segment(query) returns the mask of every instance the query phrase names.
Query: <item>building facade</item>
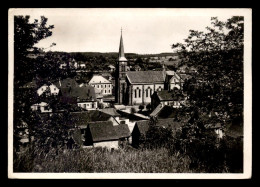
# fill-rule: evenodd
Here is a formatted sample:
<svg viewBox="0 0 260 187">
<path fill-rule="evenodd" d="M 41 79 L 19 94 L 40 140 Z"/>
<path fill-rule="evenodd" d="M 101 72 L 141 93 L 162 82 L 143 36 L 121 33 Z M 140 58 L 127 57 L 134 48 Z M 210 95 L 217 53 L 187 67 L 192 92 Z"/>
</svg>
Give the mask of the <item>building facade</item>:
<svg viewBox="0 0 260 187">
<path fill-rule="evenodd" d="M 89 82 L 89 85 L 93 86 L 95 88 L 100 90 L 100 94 L 103 95 L 112 95 L 112 82 L 103 77 L 104 76 L 98 75 L 94 75 Z"/>
</svg>

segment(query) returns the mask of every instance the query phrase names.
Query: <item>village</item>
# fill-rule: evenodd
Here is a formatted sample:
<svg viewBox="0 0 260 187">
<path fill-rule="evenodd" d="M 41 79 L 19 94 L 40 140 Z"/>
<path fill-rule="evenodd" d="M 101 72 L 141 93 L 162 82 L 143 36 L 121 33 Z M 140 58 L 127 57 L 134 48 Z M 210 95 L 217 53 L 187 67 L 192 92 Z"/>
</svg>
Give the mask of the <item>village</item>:
<svg viewBox="0 0 260 187">
<path fill-rule="evenodd" d="M 173 134 L 180 130 L 188 119 L 177 120 L 176 115 L 177 111 L 184 106 L 189 108 L 189 97 L 183 90 L 183 83 L 194 76 L 197 72 L 195 68 L 189 68 L 185 65 L 175 70 L 169 70 L 167 66 L 174 60 L 178 59 L 178 56 L 150 57 L 150 63 L 160 62 L 161 67 L 156 69 L 144 71 L 139 65 L 128 66 L 129 61 L 135 62 L 137 58 L 128 60 L 124 52 L 122 30 L 119 47 L 118 58 L 115 66 L 110 64 L 106 70 L 93 72 L 92 76 L 85 82 L 78 82 L 76 77 L 69 77 L 52 81 L 40 81 L 35 79 L 23 85 L 19 89 L 25 92 L 30 89 L 35 94 L 34 103 L 30 107 L 31 111 L 38 114 L 44 122 L 50 118 L 56 115 L 65 119 L 65 114 L 69 106 L 69 113 L 63 123 L 70 127 L 67 133 L 67 140 L 64 145 L 66 149 L 88 148 L 99 147 L 109 150 L 121 149 L 123 145 L 129 145 L 137 148 L 141 142 L 140 137 L 145 135 L 148 130 L 151 119 L 156 119 L 158 126 L 171 129 Z M 35 137 L 30 137 L 27 123 L 21 120 L 18 128 L 20 145 L 18 151 L 23 151 L 26 147 Z M 85 64 L 78 62 L 73 58 L 68 62 L 61 62 L 59 68 L 60 70 L 69 68 L 76 73 L 89 72 Z M 222 138 L 224 134 L 222 126 L 219 122 L 213 125 L 208 125 L 208 130 L 215 132 L 218 138 Z M 28 57 L 37 59 L 38 56 L 31 54 Z M 142 61 L 147 61 L 147 58 L 143 58 Z"/>
</svg>

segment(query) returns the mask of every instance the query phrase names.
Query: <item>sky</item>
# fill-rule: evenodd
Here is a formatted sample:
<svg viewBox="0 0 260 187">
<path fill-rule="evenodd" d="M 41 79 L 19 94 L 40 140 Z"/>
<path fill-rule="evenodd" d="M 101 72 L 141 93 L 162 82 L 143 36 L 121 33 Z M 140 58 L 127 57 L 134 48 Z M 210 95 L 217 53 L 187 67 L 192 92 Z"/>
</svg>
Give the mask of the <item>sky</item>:
<svg viewBox="0 0 260 187">
<path fill-rule="evenodd" d="M 118 52 L 119 48 L 120 34 L 122 30 L 125 53 L 152 54 L 164 52 L 173 52 L 171 45 L 178 42 L 183 42 L 188 35 L 190 29 L 194 30 L 205 31 L 205 27 L 210 25 L 210 17 L 216 17 L 224 21 L 233 16 L 243 14 L 243 9 L 173 9 L 169 8 L 159 9 L 132 9 L 128 8 L 116 9 L 103 9 L 105 8 L 95 9 L 18 9 L 15 14 L 18 15 L 31 15 L 31 20 L 38 19 L 43 15 L 48 18 L 47 24 L 54 25 L 52 36 L 40 41 L 36 46 L 46 48 L 46 51 L 83 52 Z M 48 48 L 53 42 L 56 43 L 56 47 Z"/>
</svg>

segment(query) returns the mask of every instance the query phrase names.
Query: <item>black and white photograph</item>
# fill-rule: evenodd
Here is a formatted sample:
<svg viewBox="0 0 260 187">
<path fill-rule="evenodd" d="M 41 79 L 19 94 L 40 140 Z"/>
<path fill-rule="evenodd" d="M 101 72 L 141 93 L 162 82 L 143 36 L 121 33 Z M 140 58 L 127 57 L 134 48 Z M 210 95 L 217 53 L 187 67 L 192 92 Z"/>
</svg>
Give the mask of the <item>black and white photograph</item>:
<svg viewBox="0 0 260 187">
<path fill-rule="evenodd" d="M 252 10 L 243 8 L 238 9 L 174 8 L 11 8 L 8 13 L 8 178 L 71 178 L 94 179 L 239 179 L 250 178 L 252 173 L 252 82 L 251 68 L 252 38 Z"/>
</svg>

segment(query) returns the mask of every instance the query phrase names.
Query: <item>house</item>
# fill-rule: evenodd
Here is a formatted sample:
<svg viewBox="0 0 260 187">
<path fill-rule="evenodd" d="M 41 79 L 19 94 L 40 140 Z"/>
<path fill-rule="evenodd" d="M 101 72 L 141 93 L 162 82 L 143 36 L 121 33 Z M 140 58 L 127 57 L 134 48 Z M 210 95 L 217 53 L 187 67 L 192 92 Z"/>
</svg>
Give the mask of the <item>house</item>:
<svg viewBox="0 0 260 187">
<path fill-rule="evenodd" d="M 67 67 L 67 63 L 64 62 L 60 64 L 59 68 L 62 69 L 66 69 Z"/>
<path fill-rule="evenodd" d="M 54 82 L 54 85 L 60 89 L 61 88 L 77 87 L 79 87 L 79 86 L 75 79 L 70 78 L 66 78 L 61 80 L 59 79 L 58 81 Z"/>
<path fill-rule="evenodd" d="M 167 90 L 173 90 L 174 88 L 181 89 L 182 89 L 184 82 L 180 76 L 174 71 L 166 71 L 166 75 L 165 82 L 167 86 Z"/>
<path fill-rule="evenodd" d="M 141 67 L 139 65 L 135 65 L 134 68 L 135 71 L 141 71 Z"/>
<path fill-rule="evenodd" d="M 82 87 L 69 87 L 61 88 L 61 99 L 64 100 L 76 100 L 77 105 L 82 108 L 88 110 L 94 110 L 98 108 L 97 100 L 96 97 L 95 92 L 93 87 L 89 86 L 86 86 Z"/>
<path fill-rule="evenodd" d="M 224 134 L 223 128 L 221 124 L 219 123 L 216 123 L 212 124 L 206 124 L 204 125 L 205 129 L 210 130 L 215 132 L 218 138 L 223 138 Z"/>
<path fill-rule="evenodd" d="M 168 105 L 171 106 L 175 108 L 179 108 L 182 107 L 182 104 L 185 104 L 185 99 L 184 95 L 180 93 L 176 93 L 175 91 L 161 90 L 163 91 L 154 92 L 154 93 L 151 97 L 151 103 L 152 109 L 155 109 L 159 104 L 162 108 L 164 105 Z"/>
<path fill-rule="evenodd" d="M 58 95 L 60 89 L 54 84 L 53 84 L 49 82 L 50 83 L 47 83 L 43 85 L 39 88 L 38 87 L 37 92 L 38 96 L 43 95 L 41 94 L 46 93 L 46 95 Z"/>
<path fill-rule="evenodd" d="M 101 94 L 104 95 L 112 95 L 112 82 L 103 77 L 104 76 L 98 75 L 93 75 L 93 76 L 89 82 L 88 84 L 94 87 L 95 88 L 99 89 L 101 90 Z"/>
<path fill-rule="evenodd" d="M 48 103 L 44 102 L 39 102 L 41 103 L 36 103 L 31 106 L 31 109 L 34 111 L 40 111 L 41 113 L 52 112 L 52 110 L 49 105 Z"/>
<path fill-rule="evenodd" d="M 155 117 L 159 119 L 171 118 L 175 118 L 176 116 L 177 109 L 173 107 L 172 106 L 159 104 L 153 111 L 150 115 L 151 117 Z"/>
<path fill-rule="evenodd" d="M 110 65 L 107 67 L 111 70 L 108 71 L 113 72 L 116 70 L 115 66 L 111 65 Z"/>
<path fill-rule="evenodd" d="M 148 130 L 149 130 L 149 126 L 151 122 L 148 120 L 144 120 L 140 121 L 137 121 L 132 132 L 132 144 L 134 147 L 138 147 L 143 140 L 143 137 L 145 137 Z M 166 128 L 171 128 L 173 135 L 174 136 L 179 129 L 183 126 L 183 123 L 174 121 L 174 119 L 172 118 L 168 118 L 166 119 L 158 119 L 156 126 Z"/>
<path fill-rule="evenodd" d="M 85 135 L 85 143 L 83 143 L 87 146 L 99 147 L 106 148 L 109 150 L 114 149 L 118 149 L 130 136 L 130 132 L 127 125 L 125 125 L 113 126 L 112 122 L 108 121 L 104 121 L 100 122 L 97 122 L 89 123 L 86 130 Z"/>
</svg>

